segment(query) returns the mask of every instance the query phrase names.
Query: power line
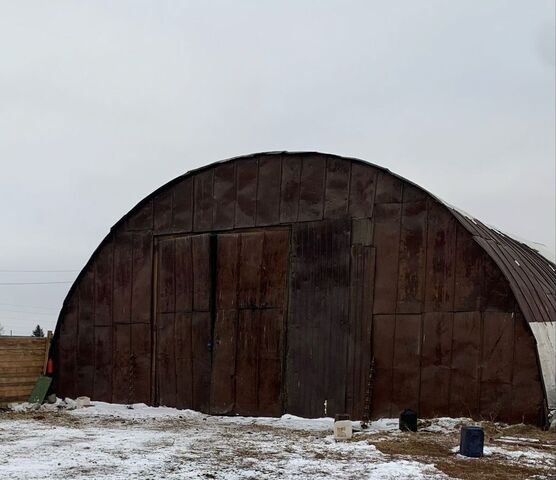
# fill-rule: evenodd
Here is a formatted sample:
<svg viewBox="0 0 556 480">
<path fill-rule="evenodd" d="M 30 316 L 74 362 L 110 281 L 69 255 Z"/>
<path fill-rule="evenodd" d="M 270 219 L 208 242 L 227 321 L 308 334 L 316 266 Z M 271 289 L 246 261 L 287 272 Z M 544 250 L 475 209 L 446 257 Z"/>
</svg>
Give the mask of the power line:
<svg viewBox="0 0 556 480">
<path fill-rule="evenodd" d="M 1 269 L 0 273 L 72 273 L 80 271 L 78 270 L 5 270 Z"/>
<path fill-rule="evenodd" d="M 47 310 L 57 311 L 58 309 L 55 307 L 34 306 L 30 305 L 18 304 L 4 303 L 0 303 L 1 306 L 21 307 L 28 308 Z"/>
<path fill-rule="evenodd" d="M 72 281 L 51 281 L 49 282 L 0 282 L 0 286 L 13 285 L 42 285 L 61 284 L 69 284 L 74 282 Z"/>
<path fill-rule="evenodd" d="M 18 322 L 18 324 L 29 322 L 33 322 L 33 323 L 38 320 L 36 319 L 22 318 L 4 317 L 0 315 L 0 321 Z M 39 321 L 46 322 L 47 322 L 47 319 L 42 319 Z M 4 328 L 6 328 L 5 325 Z"/>
<path fill-rule="evenodd" d="M 56 315 L 56 312 L 46 313 L 48 312 L 38 312 L 24 311 L 18 310 L 4 309 L 0 309 L 0 315 L 2 315 L 4 311 L 5 312 L 15 313 L 27 315 L 38 315 L 49 316 Z"/>
</svg>

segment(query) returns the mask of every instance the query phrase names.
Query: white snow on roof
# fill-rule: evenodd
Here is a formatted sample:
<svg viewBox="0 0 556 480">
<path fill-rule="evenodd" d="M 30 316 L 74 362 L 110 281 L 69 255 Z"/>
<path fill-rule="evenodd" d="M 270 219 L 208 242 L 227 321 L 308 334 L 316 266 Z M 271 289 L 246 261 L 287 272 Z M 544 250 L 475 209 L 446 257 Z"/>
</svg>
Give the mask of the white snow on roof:
<svg viewBox="0 0 556 480">
<path fill-rule="evenodd" d="M 502 231 L 496 227 L 490 225 L 486 225 L 491 229 L 494 230 L 498 233 L 511 238 L 527 246 L 537 252 L 546 259 L 553 263 L 556 263 L 556 256 L 554 251 L 549 248 L 544 244 L 538 242 L 534 242 L 523 238 L 513 234 Z"/>
<path fill-rule="evenodd" d="M 502 235 L 513 239 L 514 240 L 527 246 L 538 253 L 553 264 L 556 263 L 556 253 L 544 244 L 528 240 L 514 234 L 503 231 L 497 227 L 489 224 L 484 224 L 490 229 Z M 450 209 L 467 218 L 475 224 L 479 221 L 474 216 L 442 199 L 437 196 L 433 195 L 437 200 Z"/>
</svg>

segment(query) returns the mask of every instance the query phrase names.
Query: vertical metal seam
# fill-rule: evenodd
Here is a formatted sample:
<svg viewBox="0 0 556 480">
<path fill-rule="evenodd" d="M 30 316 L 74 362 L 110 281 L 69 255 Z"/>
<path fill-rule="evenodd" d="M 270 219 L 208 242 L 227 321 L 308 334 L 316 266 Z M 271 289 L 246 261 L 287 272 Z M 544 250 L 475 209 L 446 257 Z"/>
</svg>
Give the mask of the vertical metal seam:
<svg viewBox="0 0 556 480">
<path fill-rule="evenodd" d="M 92 335 L 93 349 L 93 357 L 92 362 L 93 366 L 91 395 L 94 399 L 96 397 L 95 386 L 95 372 L 97 371 L 96 366 L 96 303 L 96 268 L 97 264 L 92 266 L 93 280 L 92 288 L 93 288 L 93 299 L 92 323 L 93 337 Z"/>
<path fill-rule="evenodd" d="M 391 363 L 392 367 L 392 372 L 390 380 L 390 404 L 389 408 L 390 416 L 392 415 L 392 408 L 394 376 L 395 366 L 396 340 L 395 342 L 396 337 L 398 317 L 398 306 L 399 284 L 400 265 L 401 239 L 404 209 L 403 192 L 406 185 L 402 184 L 402 201 L 400 202 L 399 229 L 397 247 L 398 251 L 397 260 L 396 291 L 394 313 L 394 325 L 392 342 L 393 346 L 392 351 L 392 359 Z"/>
<path fill-rule="evenodd" d="M 326 156 L 324 160 L 324 172 L 321 191 L 321 209 L 320 213 L 319 220 L 323 220 L 325 217 L 325 211 L 326 193 L 326 189 L 328 170 L 328 156 Z"/>
<path fill-rule="evenodd" d="M 116 234 L 115 232 L 111 234 L 112 236 L 112 263 L 111 286 L 111 310 L 110 314 L 111 318 L 111 342 L 112 346 L 111 353 L 111 373 L 110 392 L 110 396 L 109 401 L 112 402 L 113 400 L 114 379 L 115 361 L 115 350 L 116 338 L 115 333 L 114 310 L 114 298 L 115 270 L 116 238 Z"/>
<path fill-rule="evenodd" d="M 349 160 L 349 169 L 347 191 L 347 208 L 346 215 L 351 218 L 350 212 L 351 206 L 351 190 L 352 176 L 353 162 Z"/>
<path fill-rule="evenodd" d="M 516 365 L 515 361 L 516 351 L 516 315 L 515 311 L 516 303 L 514 300 L 514 305 L 513 310 L 511 314 L 512 325 L 513 329 L 512 356 L 511 368 L 510 377 L 510 413 L 513 419 L 514 401 L 514 378 Z M 522 416 L 521 423 L 524 423 L 524 416 Z"/>
<path fill-rule="evenodd" d="M 297 201 L 295 215 L 295 219 L 292 220 L 292 222 L 299 222 L 299 211 L 301 198 L 301 185 L 303 176 L 304 156 L 300 156 L 299 159 L 300 165 L 298 177 L 297 188 Z"/>
<path fill-rule="evenodd" d="M 258 195 L 259 191 L 260 173 L 260 169 L 259 160 L 258 156 L 255 160 L 256 164 L 256 169 L 257 175 L 256 180 L 255 199 L 255 208 L 253 220 L 253 226 L 258 226 L 258 204 L 259 200 Z"/>
<path fill-rule="evenodd" d="M 237 408 L 237 377 L 238 357 L 239 341 L 240 337 L 239 333 L 241 312 L 239 302 L 239 286 L 241 262 L 240 262 L 242 246 L 243 242 L 241 234 L 237 234 L 236 238 L 235 261 L 236 265 L 235 298 L 235 307 L 236 311 L 235 320 L 235 334 L 234 357 L 234 371 L 233 394 L 233 398 L 232 411 L 229 413 L 235 413 Z"/>
<path fill-rule="evenodd" d="M 427 198 L 425 202 L 426 208 L 425 235 L 424 234 L 425 252 L 425 256 L 423 268 L 424 271 L 423 276 L 424 280 L 421 298 L 420 321 L 420 329 L 418 342 L 419 364 L 419 377 L 417 403 L 417 410 L 421 411 L 421 394 L 422 372 L 423 343 L 425 307 L 426 292 L 427 286 L 427 274 L 428 252 L 429 215 L 429 201 Z"/>
<path fill-rule="evenodd" d="M 280 177 L 278 195 L 278 217 L 276 222 L 275 223 L 279 225 L 281 223 L 282 207 L 282 191 L 283 175 L 283 171 L 284 155 L 281 155 L 277 158 L 279 158 L 280 166 Z"/>
<path fill-rule="evenodd" d="M 157 238 L 153 236 L 151 242 L 151 264 L 152 268 L 151 277 L 152 281 L 151 290 L 152 299 L 151 306 L 151 326 L 150 330 L 151 340 L 151 366 L 150 379 L 151 377 L 150 394 L 151 401 L 155 406 L 158 401 L 156 391 L 156 374 L 157 342 L 157 312 L 158 286 L 158 242 Z"/>
<path fill-rule="evenodd" d="M 213 234 L 209 236 L 209 258 L 210 288 L 209 308 L 210 316 L 210 343 L 211 347 L 210 354 L 210 361 L 209 376 L 210 382 L 209 387 L 208 410 L 210 413 L 211 407 L 211 397 L 210 393 L 212 389 L 212 376 L 215 352 L 215 337 L 217 317 L 217 300 L 218 258 L 218 235 Z"/>
<path fill-rule="evenodd" d="M 232 230 L 236 227 L 235 226 L 237 207 L 237 194 L 238 190 L 237 177 L 237 166 L 238 162 L 234 160 L 233 165 L 233 187 L 234 191 L 233 208 L 233 214 L 231 222 L 231 228 Z"/>
<path fill-rule="evenodd" d="M 173 348 L 174 390 L 174 407 L 177 406 L 178 392 L 177 358 L 177 349 L 176 320 L 177 315 L 176 314 L 176 267 L 177 247 L 176 243 L 177 241 L 175 238 L 171 240 L 172 244 L 173 282 L 173 300 L 172 317 L 173 333 L 172 338 Z"/>
<path fill-rule="evenodd" d="M 458 235 L 458 224 L 454 222 L 453 218 L 451 218 L 450 223 L 452 223 L 454 229 L 453 252 L 453 256 L 452 260 L 453 264 L 453 272 L 451 296 L 451 322 L 450 349 L 449 379 L 448 386 L 448 411 L 452 411 L 452 391 L 453 361 L 453 340 L 456 320 L 455 309 L 456 280 L 457 270 L 457 257 Z"/>
<path fill-rule="evenodd" d="M 281 346 L 281 389 L 280 393 L 281 399 L 281 415 L 287 411 L 287 376 L 288 372 L 287 369 L 288 347 L 287 337 L 289 324 L 290 296 L 291 254 L 292 229 L 290 224 L 288 231 L 288 247 L 286 264 L 287 268 L 285 275 L 285 286 L 283 302 L 284 302 L 284 307 L 282 315 L 282 329 L 280 346 Z"/>
<path fill-rule="evenodd" d="M 348 344 L 346 350 L 346 357 L 345 361 L 346 367 L 346 382 L 344 394 L 344 400 L 345 410 L 348 410 L 348 392 L 350 389 L 348 386 L 348 382 L 352 382 L 351 390 L 353 393 L 354 387 L 354 376 L 350 374 L 349 370 L 350 364 L 350 360 L 352 353 L 353 344 L 352 339 L 352 324 L 353 320 L 352 315 L 353 314 L 352 310 L 353 276 L 352 270 L 353 268 L 353 257 L 354 255 L 352 242 L 354 237 L 351 235 L 349 245 L 349 275 L 348 298 L 348 306 L 347 310 L 348 324 L 347 332 Z M 353 410 L 353 400 L 351 400 L 351 410 Z M 350 225 L 353 231 L 353 223 L 351 220 Z M 352 416 L 353 412 L 351 412 Z"/>
<path fill-rule="evenodd" d="M 476 405 L 478 415 L 482 417 L 482 407 L 481 403 L 482 387 L 483 366 L 484 360 L 483 356 L 484 354 L 484 335 L 485 331 L 484 324 L 484 313 L 482 310 L 480 313 L 480 340 L 479 344 L 480 352 L 479 358 L 480 362 L 479 365 L 477 394 Z M 492 418 L 489 420 L 494 421 Z"/>
</svg>

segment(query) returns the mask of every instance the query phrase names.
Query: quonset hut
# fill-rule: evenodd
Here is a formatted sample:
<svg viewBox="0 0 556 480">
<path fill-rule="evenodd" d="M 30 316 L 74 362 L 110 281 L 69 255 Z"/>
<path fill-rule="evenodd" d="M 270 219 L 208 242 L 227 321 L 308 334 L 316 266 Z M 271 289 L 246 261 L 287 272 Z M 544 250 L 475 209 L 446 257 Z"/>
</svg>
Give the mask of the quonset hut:
<svg viewBox="0 0 556 480">
<path fill-rule="evenodd" d="M 378 166 L 353 159 L 318 153 L 273 152 L 234 158 L 190 172 L 171 181 L 140 202 L 111 229 L 71 287 L 60 314 L 53 344 L 56 393 L 65 396 L 87 395 L 98 401 L 174 406 L 215 414 L 328 416 L 346 412 L 356 419 L 365 416 L 365 398 L 372 383 L 371 417 L 397 416 L 403 408 L 413 408 L 421 417 L 448 415 L 544 424 L 548 409 L 555 409 L 555 265 L 536 250 L 456 210 L 414 184 Z M 369 382 L 372 358 L 376 368 Z"/>
</svg>

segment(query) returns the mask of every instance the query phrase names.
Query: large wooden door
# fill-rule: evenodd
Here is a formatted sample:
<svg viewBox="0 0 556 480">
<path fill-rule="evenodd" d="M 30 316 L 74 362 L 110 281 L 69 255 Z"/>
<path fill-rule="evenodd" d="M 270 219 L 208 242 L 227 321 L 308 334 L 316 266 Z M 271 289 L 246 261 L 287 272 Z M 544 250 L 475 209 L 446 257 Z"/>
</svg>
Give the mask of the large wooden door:
<svg viewBox="0 0 556 480">
<path fill-rule="evenodd" d="M 161 239 L 157 241 L 156 295 L 155 346 L 155 393 L 155 402 L 161 405 L 193 409 L 205 412 L 209 412 L 212 327 L 211 322 L 211 297 L 212 285 L 211 248 L 210 235 L 196 235 Z"/>
<path fill-rule="evenodd" d="M 287 279 L 289 252 L 289 230 L 266 230 L 262 231 L 218 235 L 216 273 L 217 277 L 211 391 L 211 413 L 228 414 L 277 416 L 283 413 L 282 383 L 284 328 L 287 297 Z"/>
</svg>

